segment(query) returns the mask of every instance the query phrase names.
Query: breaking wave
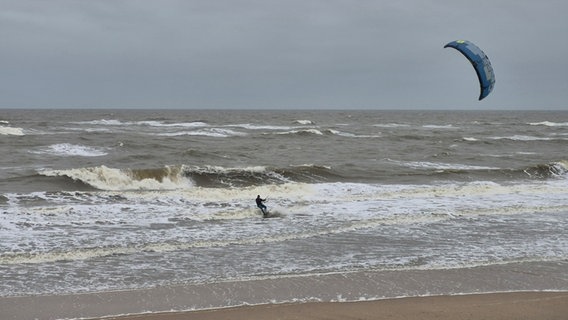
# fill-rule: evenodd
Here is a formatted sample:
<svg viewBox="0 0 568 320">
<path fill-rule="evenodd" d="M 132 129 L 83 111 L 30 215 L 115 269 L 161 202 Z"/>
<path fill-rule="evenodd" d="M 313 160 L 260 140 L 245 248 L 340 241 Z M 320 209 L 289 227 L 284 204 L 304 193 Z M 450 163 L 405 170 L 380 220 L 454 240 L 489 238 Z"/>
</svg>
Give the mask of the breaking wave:
<svg viewBox="0 0 568 320">
<path fill-rule="evenodd" d="M 20 136 L 24 136 L 24 130 L 21 128 L 16 127 L 0 126 L 0 135 L 7 135 Z"/>
<path fill-rule="evenodd" d="M 67 178 L 75 182 L 79 182 L 97 189 L 111 191 L 146 190 L 175 190 L 196 187 L 214 188 L 241 187 L 276 184 L 282 184 L 292 182 L 310 182 L 337 181 L 341 176 L 334 172 L 330 167 L 307 164 L 282 168 L 271 168 L 263 166 L 256 166 L 236 168 L 217 166 L 167 166 L 163 168 L 147 169 L 121 169 L 104 166 L 60 170 L 46 169 L 38 172 L 40 176 L 46 177 Z"/>
<path fill-rule="evenodd" d="M 568 174 L 568 161 L 564 160 L 556 162 L 552 162 L 548 164 L 542 164 L 533 166 L 523 170 L 524 173 L 533 178 L 552 178 L 563 177 Z"/>
<path fill-rule="evenodd" d="M 39 174 L 46 177 L 64 177 L 100 190 L 116 191 L 123 190 L 173 190 L 186 189 L 194 187 L 213 188 L 226 188 L 245 187 L 291 183 L 313 183 L 362 181 L 360 176 L 345 176 L 345 173 L 324 165 L 306 164 L 284 167 L 251 166 L 245 167 L 201 166 L 167 166 L 163 168 L 137 169 L 118 169 L 105 166 L 60 170 L 42 170 Z M 415 175 L 422 175 L 426 177 L 436 177 L 446 180 L 461 180 L 464 176 L 469 180 L 490 181 L 497 178 L 516 179 L 547 179 L 562 178 L 568 176 L 568 161 L 559 161 L 517 169 L 428 162 L 405 162 L 388 160 L 401 167 L 398 176 Z"/>
<path fill-rule="evenodd" d="M 191 181 L 184 177 L 180 168 L 172 167 L 166 167 L 159 169 L 121 169 L 111 168 L 104 166 L 62 170 L 43 170 L 38 174 L 50 177 L 67 177 L 75 181 L 79 181 L 97 189 L 114 191 L 125 190 L 173 190 L 186 188 L 192 186 Z"/>
</svg>

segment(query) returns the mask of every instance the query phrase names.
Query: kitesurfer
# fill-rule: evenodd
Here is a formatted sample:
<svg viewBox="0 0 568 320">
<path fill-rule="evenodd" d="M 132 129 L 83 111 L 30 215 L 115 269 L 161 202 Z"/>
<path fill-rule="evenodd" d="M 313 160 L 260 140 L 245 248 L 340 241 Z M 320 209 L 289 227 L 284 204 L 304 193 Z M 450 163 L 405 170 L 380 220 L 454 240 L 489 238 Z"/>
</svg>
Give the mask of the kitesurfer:
<svg viewBox="0 0 568 320">
<path fill-rule="evenodd" d="M 258 196 L 257 194 L 256 202 L 257 206 L 262 212 L 264 217 L 268 216 L 267 215 L 267 207 L 262 203 L 267 200 L 266 199 L 262 199 L 259 194 Z"/>
</svg>

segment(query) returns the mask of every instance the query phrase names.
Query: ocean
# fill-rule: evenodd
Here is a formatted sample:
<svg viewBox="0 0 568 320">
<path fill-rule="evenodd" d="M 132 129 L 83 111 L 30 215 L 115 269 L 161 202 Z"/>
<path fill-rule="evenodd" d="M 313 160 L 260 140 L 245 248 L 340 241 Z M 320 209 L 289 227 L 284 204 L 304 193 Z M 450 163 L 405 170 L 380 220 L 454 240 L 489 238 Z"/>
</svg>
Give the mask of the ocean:
<svg viewBox="0 0 568 320">
<path fill-rule="evenodd" d="M 398 296 L 525 290 L 568 290 L 568 111 L 445 111 L 155 110 L 1 110 L 0 121 L 0 299 L 52 296 L 67 296 L 179 288 L 223 288 L 223 297 L 201 291 L 199 298 L 166 309 L 194 310 L 238 305 L 298 301 L 359 300 Z M 454 275 L 461 269 L 464 277 L 479 273 L 511 275 L 510 271 L 536 274 L 535 281 L 491 281 L 485 284 Z M 288 284 L 289 290 L 259 297 L 252 294 L 257 283 Z M 407 282 L 406 273 L 425 278 L 420 285 L 385 287 L 387 279 Z M 266 199 L 270 217 L 264 218 L 255 204 L 257 194 Z M 436 287 L 427 278 L 442 280 L 454 277 L 450 284 Z M 313 287 L 294 290 L 290 284 L 311 283 Z M 368 279 L 381 275 L 383 287 Z M 338 280 L 353 284 L 357 278 L 358 285 L 337 286 Z M 151 306 L 142 311 L 162 311 L 160 306 Z"/>
</svg>

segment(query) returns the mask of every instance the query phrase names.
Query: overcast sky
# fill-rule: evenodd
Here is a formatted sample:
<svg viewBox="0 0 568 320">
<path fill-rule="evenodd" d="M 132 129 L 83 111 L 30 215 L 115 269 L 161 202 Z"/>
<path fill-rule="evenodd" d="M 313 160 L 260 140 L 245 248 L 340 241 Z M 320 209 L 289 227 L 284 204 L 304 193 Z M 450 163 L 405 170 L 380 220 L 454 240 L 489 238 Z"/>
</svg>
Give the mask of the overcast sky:
<svg viewBox="0 0 568 320">
<path fill-rule="evenodd" d="M 324 108 L 415 109 L 568 109 L 568 0 L 390 0 L 107 0 L 0 0 L 0 108 L 240 108 L 271 109 L 277 108 L 314 109 Z M 489 56 L 496 74 L 495 90 L 484 100 L 478 102 L 479 88 L 474 70 L 466 59 L 454 49 L 442 49 L 447 42 L 465 38 L 477 44 Z"/>
</svg>

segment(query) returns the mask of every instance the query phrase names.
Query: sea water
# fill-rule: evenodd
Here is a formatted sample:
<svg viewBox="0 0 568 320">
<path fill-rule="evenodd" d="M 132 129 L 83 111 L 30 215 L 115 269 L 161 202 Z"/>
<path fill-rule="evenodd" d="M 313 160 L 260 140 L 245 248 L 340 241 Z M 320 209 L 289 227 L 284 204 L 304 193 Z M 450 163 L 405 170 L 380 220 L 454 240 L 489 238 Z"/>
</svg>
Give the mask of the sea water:
<svg viewBox="0 0 568 320">
<path fill-rule="evenodd" d="M 0 297 L 59 295 L 197 285 L 207 285 L 366 272 L 450 270 L 518 264 L 551 265 L 565 279 L 568 244 L 568 112 L 490 111 L 383 111 L 83 110 L 2 110 L 0 120 Z M 267 199 L 270 218 L 263 218 L 254 201 L 257 195 Z M 380 290 L 362 286 L 356 296 L 366 298 L 385 296 Z M 565 281 L 534 287 L 539 290 L 568 290 Z"/>
</svg>

